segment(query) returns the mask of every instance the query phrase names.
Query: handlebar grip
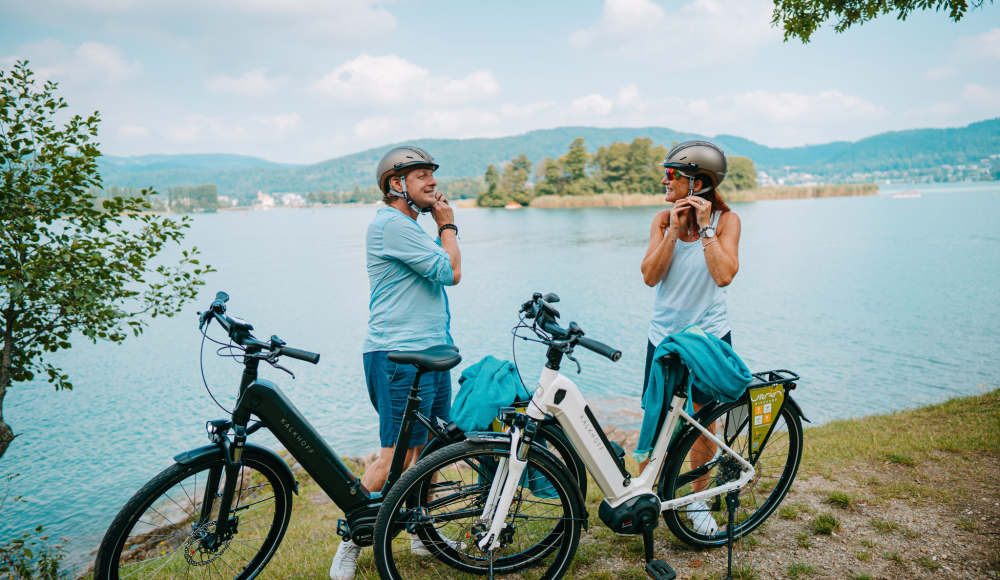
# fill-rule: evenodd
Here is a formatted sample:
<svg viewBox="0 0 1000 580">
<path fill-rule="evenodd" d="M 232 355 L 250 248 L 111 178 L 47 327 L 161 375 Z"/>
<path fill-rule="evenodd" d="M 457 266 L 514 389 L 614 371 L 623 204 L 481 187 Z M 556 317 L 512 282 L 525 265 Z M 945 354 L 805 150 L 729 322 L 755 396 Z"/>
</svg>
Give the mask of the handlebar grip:
<svg viewBox="0 0 1000 580">
<path fill-rule="evenodd" d="M 318 363 L 320 359 L 320 354 L 313 353 L 306 351 L 283 346 L 278 348 L 278 354 L 314 364 Z"/>
<path fill-rule="evenodd" d="M 618 361 L 620 358 L 622 353 L 620 351 L 602 343 L 585 337 L 579 337 L 578 341 L 578 345 L 608 358 L 612 361 Z"/>
</svg>

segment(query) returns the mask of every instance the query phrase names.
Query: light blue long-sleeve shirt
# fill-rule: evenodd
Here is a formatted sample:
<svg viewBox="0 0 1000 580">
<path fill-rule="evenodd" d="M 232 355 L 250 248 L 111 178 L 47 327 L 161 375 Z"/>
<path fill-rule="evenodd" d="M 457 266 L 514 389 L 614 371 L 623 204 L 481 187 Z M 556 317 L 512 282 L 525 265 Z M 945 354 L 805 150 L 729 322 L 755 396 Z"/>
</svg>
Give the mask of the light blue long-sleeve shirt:
<svg viewBox="0 0 1000 580">
<path fill-rule="evenodd" d="M 453 344 L 450 332 L 450 312 L 444 287 L 453 285 L 454 277 L 449 254 L 440 247 L 440 240 L 434 240 L 413 220 L 395 208 L 387 207 L 379 209 L 367 230 L 366 241 L 367 267 L 371 290 L 369 326 L 363 352 L 395 350 L 419 350 L 441 344 Z"/>
</svg>

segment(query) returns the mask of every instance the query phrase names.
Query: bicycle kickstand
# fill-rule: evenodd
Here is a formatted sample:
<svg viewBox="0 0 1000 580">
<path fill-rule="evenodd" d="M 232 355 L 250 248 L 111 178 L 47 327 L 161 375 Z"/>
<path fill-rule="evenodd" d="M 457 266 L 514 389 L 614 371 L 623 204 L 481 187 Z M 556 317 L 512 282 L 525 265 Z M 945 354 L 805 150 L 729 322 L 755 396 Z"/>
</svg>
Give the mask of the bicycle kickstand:
<svg viewBox="0 0 1000 580">
<path fill-rule="evenodd" d="M 735 513 L 740 504 L 739 499 L 739 489 L 727 493 L 726 501 L 728 512 L 727 541 L 728 551 L 728 568 L 726 580 L 732 580 L 732 554 L 734 534 L 733 532 L 735 525 Z"/>
</svg>

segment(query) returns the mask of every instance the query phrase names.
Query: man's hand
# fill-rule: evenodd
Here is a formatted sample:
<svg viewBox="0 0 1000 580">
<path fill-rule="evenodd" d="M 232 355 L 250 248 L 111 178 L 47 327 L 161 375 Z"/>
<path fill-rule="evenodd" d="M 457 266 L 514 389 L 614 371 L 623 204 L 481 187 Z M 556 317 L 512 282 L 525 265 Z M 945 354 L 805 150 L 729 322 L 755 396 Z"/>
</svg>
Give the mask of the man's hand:
<svg viewBox="0 0 1000 580">
<path fill-rule="evenodd" d="M 435 201 L 431 207 L 431 214 L 436 223 L 439 228 L 446 224 L 454 224 L 454 217 L 453 210 L 450 206 L 448 200 L 439 192 L 435 192 Z"/>
</svg>

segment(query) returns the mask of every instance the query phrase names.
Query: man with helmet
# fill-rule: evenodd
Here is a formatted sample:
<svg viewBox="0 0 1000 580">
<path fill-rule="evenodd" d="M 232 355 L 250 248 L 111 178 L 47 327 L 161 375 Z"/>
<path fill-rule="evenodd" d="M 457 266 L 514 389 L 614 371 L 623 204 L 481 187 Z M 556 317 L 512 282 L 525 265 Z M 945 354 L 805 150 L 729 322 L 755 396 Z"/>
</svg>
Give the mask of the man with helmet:
<svg viewBox="0 0 1000 580">
<path fill-rule="evenodd" d="M 410 146 L 396 147 L 384 155 L 376 170 L 376 181 L 383 194 L 384 208 L 379 209 L 367 230 L 366 243 L 367 267 L 371 290 L 369 326 L 363 349 L 365 375 L 371 401 L 379 415 L 380 455 L 363 475 L 362 484 L 370 491 L 381 491 L 387 477 L 407 398 L 415 378 L 415 368 L 411 365 L 397 365 L 386 358 L 391 351 L 420 350 L 437 345 L 453 343 L 450 333 L 450 314 L 445 287 L 458 284 L 461 278 L 461 257 L 453 211 L 442 194 L 435 190 L 437 183 L 432 173 L 439 167 L 425 150 Z M 423 374 L 420 383 L 420 413 L 449 422 L 452 390 L 449 371 Z M 354 577 L 360 547 L 349 541 L 342 541 L 332 564 L 329 575 L 335 580 L 348 580 Z M 427 441 L 426 429 L 418 423 L 414 427 L 405 465 L 409 466 Z M 428 212 L 436 223 L 437 239 L 432 239 L 417 223 L 418 215 Z M 419 538 L 412 536 L 410 549 L 417 554 L 429 555 Z"/>
<path fill-rule="evenodd" d="M 694 140 L 674 145 L 662 164 L 666 169 L 662 183 L 666 189 L 665 201 L 673 203 L 673 207 L 656 214 L 651 225 L 649 246 L 641 265 L 645 283 L 656 289 L 653 312 L 649 326 L 643 395 L 646 390 L 655 349 L 665 337 L 680 332 L 691 325 L 697 325 L 706 333 L 732 344 L 726 289 L 739 269 L 738 252 L 741 224 L 738 217 L 718 194 L 718 187 L 724 180 L 728 166 L 725 154 L 710 142 Z M 718 528 L 705 502 L 701 501 L 688 506 L 687 513 L 699 534 L 715 534 Z M 714 445 L 703 436 L 693 447 L 692 468 L 699 465 L 695 457 L 712 458 L 715 452 Z M 691 400 L 696 411 L 713 399 L 694 386 Z M 707 485 L 703 479 L 693 482 L 694 492 L 702 491 Z M 640 468 L 644 468 L 647 460 L 641 462 Z"/>
</svg>

